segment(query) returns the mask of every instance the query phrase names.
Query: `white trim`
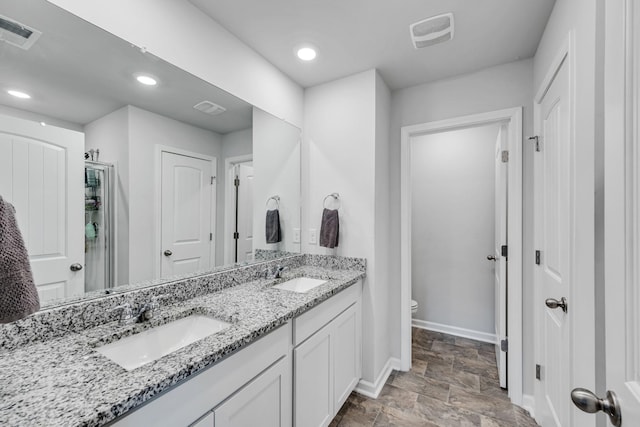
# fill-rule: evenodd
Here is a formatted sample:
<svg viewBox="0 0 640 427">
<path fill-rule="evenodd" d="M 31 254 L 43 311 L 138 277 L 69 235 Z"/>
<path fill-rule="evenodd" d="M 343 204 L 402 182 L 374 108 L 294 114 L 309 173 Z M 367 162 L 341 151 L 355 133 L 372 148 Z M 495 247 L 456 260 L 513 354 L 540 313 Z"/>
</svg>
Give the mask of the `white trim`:
<svg viewBox="0 0 640 427">
<path fill-rule="evenodd" d="M 224 193 L 225 197 L 224 202 L 224 227 L 222 231 L 223 235 L 223 255 L 224 265 L 234 264 L 231 258 L 231 250 L 232 236 L 230 232 L 232 225 L 232 218 L 234 213 L 233 208 L 233 186 L 229 179 L 230 175 L 230 169 L 236 165 L 242 163 L 253 161 L 253 154 L 248 154 L 244 155 L 234 156 L 225 158 L 224 163 L 224 176 L 225 182 L 224 187 Z"/>
<path fill-rule="evenodd" d="M 528 411 L 531 418 L 535 419 L 535 397 L 532 395 L 527 394 L 523 394 L 522 403 L 521 407 L 527 411 Z"/>
<path fill-rule="evenodd" d="M 498 337 L 494 334 L 453 326 L 441 324 L 433 322 L 416 319 L 412 319 L 412 326 L 423 329 L 447 334 L 493 344 L 498 344 Z"/>
<path fill-rule="evenodd" d="M 508 172 L 509 187 L 508 192 L 508 215 L 509 257 L 508 280 L 509 285 L 508 306 L 516 308 L 508 311 L 508 331 L 509 343 L 508 364 L 508 385 L 511 401 L 515 404 L 521 404 L 523 390 L 522 303 L 522 170 L 522 107 L 513 108 L 402 127 L 401 132 L 401 257 L 400 265 L 401 271 L 401 369 L 407 371 L 411 366 L 411 313 L 410 309 L 411 293 L 411 162 L 410 138 L 421 135 L 500 122 L 506 122 L 508 129 L 508 148 L 510 158 Z"/>
<path fill-rule="evenodd" d="M 400 370 L 401 364 L 400 360 L 397 358 L 389 358 L 377 377 L 374 383 L 361 379 L 355 388 L 354 391 L 362 395 L 375 399 L 378 397 L 388 378 L 393 370 Z"/>
<path fill-rule="evenodd" d="M 154 265 L 155 279 L 161 278 L 161 260 L 160 255 L 162 251 L 161 234 L 162 236 L 161 201 L 162 165 L 162 153 L 165 152 L 195 158 L 211 162 L 214 176 L 214 182 L 211 186 L 211 210 L 210 229 L 213 234 L 213 238 L 210 242 L 210 266 L 215 267 L 215 253 L 217 236 L 216 229 L 216 212 L 217 202 L 216 198 L 217 176 L 217 157 L 189 151 L 167 145 L 155 144 L 154 149 L 155 188 L 154 195 L 154 206 L 153 219 L 156 232 L 153 237 L 154 241 L 155 254 L 153 258 Z"/>
</svg>

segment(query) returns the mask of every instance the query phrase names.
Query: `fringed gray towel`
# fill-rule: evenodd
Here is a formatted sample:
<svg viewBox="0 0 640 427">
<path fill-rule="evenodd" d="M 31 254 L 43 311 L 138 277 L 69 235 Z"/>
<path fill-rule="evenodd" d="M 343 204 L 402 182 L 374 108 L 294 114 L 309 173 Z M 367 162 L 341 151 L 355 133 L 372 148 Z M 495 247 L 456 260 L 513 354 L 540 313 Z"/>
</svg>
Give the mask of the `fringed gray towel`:
<svg viewBox="0 0 640 427">
<path fill-rule="evenodd" d="M 281 241 L 281 231 L 279 213 L 278 208 L 273 210 L 267 210 L 266 215 L 266 228 L 265 226 L 266 234 L 266 243 L 269 244 L 277 243 Z"/>
<path fill-rule="evenodd" d="M 332 210 L 324 208 L 322 217 L 320 235 L 320 246 L 330 248 L 334 248 L 338 246 L 339 228 L 339 223 L 338 210 Z"/>
<path fill-rule="evenodd" d="M 14 208 L 0 196 L 0 323 L 8 323 L 25 317 L 39 310 L 40 306 L 38 294 L 35 286 L 25 245 L 17 225 Z"/>
</svg>

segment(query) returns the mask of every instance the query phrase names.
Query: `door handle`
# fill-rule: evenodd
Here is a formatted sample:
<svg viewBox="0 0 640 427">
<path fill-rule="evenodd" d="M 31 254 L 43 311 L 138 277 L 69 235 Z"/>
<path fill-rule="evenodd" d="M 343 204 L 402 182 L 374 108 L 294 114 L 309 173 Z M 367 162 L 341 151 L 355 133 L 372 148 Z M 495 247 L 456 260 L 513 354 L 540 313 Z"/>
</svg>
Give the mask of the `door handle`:
<svg viewBox="0 0 640 427">
<path fill-rule="evenodd" d="M 562 297 L 559 301 L 555 299 L 551 298 L 545 299 L 545 303 L 548 308 L 554 309 L 561 308 L 564 313 L 567 313 L 568 309 L 568 305 L 567 301 L 565 297 Z"/>
<path fill-rule="evenodd" d="M 487 260 L 494 261 L 498 260 L 497 259 L 495 255 L 487 255 Z"/>
<path fill-rule="evenodd" d="M 78 263 L 75 263 L 70 266 L 70 270 L 76 272 L 74 271 L 79 271 L 83 269 L 83 267 L 82 265 Z"/>
<path fill-rule="evenodd" d="M 165 250 L 164 253 L 164 255 L 168 257 L 172 255 L 172 251 L 170 250 Z"/>
<path fill-rule="evenodd" d="M 602 399 L 598 398 L 594 393 L 589 390 L 582 388 L 577 388 L 571 391 L 571 398 L 574 404 L 581 410 L 588 413 L 596 413 L 600 411 L 605 412 L 608 416 L 613 426 L 620 427 L 622 419 L 621 414 L 621 409 L 616 394 L 612 391 L 607 391 L 606 398 Z"/>
</svg>

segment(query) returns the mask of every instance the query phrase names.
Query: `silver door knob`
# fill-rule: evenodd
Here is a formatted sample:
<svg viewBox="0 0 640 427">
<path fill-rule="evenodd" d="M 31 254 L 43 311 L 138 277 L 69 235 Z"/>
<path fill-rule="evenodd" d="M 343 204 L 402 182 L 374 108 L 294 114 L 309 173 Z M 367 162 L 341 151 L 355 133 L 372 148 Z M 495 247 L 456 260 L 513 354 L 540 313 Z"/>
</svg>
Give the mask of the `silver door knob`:
<svg viewBox="0 0 640 427">
<path fill-rule="evenodd" d="M 565 297 L 562 297 L 559 301 L 555 299 L 551 298 L 545 299 L 545 303 L 548 308 L 554 309 L 561 308 L 564 313 L 567 313 L 568 309 L 568 305 L 567 301 Z"/>
<path fill-rule="evenodd" d="M 165 257 L 166 255 L 167 257 L 172 255 L 172 251 L 170 250 L 165 250 L 164 253 Z"/>
<path fill-rule="evenodd" d="M 486 258 L 488 259 L 486 260 L 495 261 L 498 259 L 493 255 L 489 255 Z"/>
<path fill-rule="evenodd" d="M 611 391 L 607 391 L 606 398 L 602 399 L 598 398 L 594 393 L 589 390 L 582 388 L 577 388 L 571 391 L 571 398 L 574 404 L 581 410 L 588 413 L 595 413 L 602 411 L 608 415 L 611 422 L 615 427 L 621 427 L 621 409 L 616 394 Z"/>
<path fill-rule="evenodd" d="M 78 271 L 82 270 L 83 266 L 82 265 L 78 263 L 75 263 L 70 266 L 70 270 L 76 272 L 74 271 Z"/>
</svg>

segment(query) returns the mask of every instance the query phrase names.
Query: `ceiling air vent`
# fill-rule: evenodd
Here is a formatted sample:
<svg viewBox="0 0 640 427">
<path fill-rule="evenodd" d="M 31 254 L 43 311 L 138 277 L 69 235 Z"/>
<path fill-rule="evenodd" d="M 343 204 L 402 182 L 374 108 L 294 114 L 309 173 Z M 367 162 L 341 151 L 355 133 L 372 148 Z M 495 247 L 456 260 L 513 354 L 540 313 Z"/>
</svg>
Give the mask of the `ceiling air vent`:
<svg viewBox="0 0 640 427">
<path fill-rule="evenodd" d="M 0 40 L 23 49 L 28 50 L 36 41 L 40 37 L 42 33 L 35 29 L 20 23 L 7 17 L 0 15 Z"/>
<path fill-rule="evenodd" d="M 203 101 L 193 106 L 195 109 L 207 114 L 212 115 L 217 115 L 222 113 L 226 111 L 226 108 L 209 101 Z"/>
<path fill-rule="evenodd" d="M 416 49 L 423 48 L 440 43 L 451 40 L 454 34 L 454 21 L 452 13 L 447 13 L 422 20 L 411 25 L 410 26 L 410 31 L 413 44 Z"/>
</svg>

